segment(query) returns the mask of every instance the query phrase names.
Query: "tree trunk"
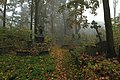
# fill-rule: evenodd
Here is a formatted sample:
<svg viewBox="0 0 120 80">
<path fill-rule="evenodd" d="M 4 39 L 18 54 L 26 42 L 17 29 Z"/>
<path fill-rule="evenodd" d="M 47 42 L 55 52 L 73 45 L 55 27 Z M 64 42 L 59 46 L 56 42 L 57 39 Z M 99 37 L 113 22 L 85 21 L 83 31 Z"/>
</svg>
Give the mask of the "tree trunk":
<svg viewBox="0 0 120 80">
<path fill-rule="evenodd" d="M 44 42 L 43 29 L 42 27 L 44 26 L 39 23 L 41 23 L 40 19 L 41 21 L 40 17 L 41 19 L 40 12 L 41 8 L 40 5 L 40 1 L 42 0 L 35 0 L 35 27 L 34 25 L 35 31 L 34 29 L 35 33 L 36 37 L 35 35 L 35 41 L 39 43 L 43 43 Z"/>
<path fill-rule="evenodd" d="M 118 1 L 119 0 L 113 0 L 113 4 L 114 14 L 114 25 L 116 22 L 116 9 Z"/>
<path fill-rule="evenodd" d="M 31 5 L 31 20 L 30 25 L 30 29 L 32 32 L 30 36 L 31 41 L 33 41 L 32 35 L 33 37 L 32 33 L 33 35 L 33 0 L 32 0 Z"/>
<path fill-rule="evenodd" d="M 39 2 L 41 0 L 35 0 L 35 21 L 34 28 L 35 38 L 35 42 L 39 42 L 40 39 L 39 34 L 39 26 L 40 28 L 39 21 L 40 23 L 39 10 L 40 10 L 39 7 L 40 9 Z"/>
<path fill-rule="evenodd" d="M 53 35 L 55 31 L 54 28 L 54 1 L 52 6 L 51 4 L 51 15 L 50 13 L 51 17 L 51 31 L 52 35 Z"/>
<path fill-rule="evenodd" d="M 77 33 L 78 35 L 77 28 L 77 23 L 76 25 L 77 19 L 77 15 L 75 15 L 75 34 L 74 35 L 77 40 Z M 78 6 L 77 4 L 75 7 L 76 11 L 78 7 Z"/>
<path fill-rule="evenodd" d="M 33 20 L 33 0 L 32 0 L 31 7 L 31 21 L 30 26 L 30 30 L 32 30 Z"/>
<path fill-rule="evenodd" d="M 98 30 L 97 28 L 96 30 L 100 43 L 102 40 L 102 39 Z"/>
<path fill-rule="evenodd" d="M 39 21 L 38 16 L 38 4 L 39 6 L 38 0 L 35 0 L 35 22 L 34 26 L 35 30 L 35 34 L 37 34 L 38 22 Z"/>
<path fill-rule="evenodd" d="M 54 23 L 53 18 L 53 14 L 51 14 L 51 30 L 52 36 L 54 33 Z"/>
<path fill-rule="evenodd" d="M 5 0 L 4 5 L 4 9 L 3 20 L 3 27 L 5 27 L 6 19 L 6 8 L 7 0 Z"/>
<path fill-rule="evenodd" d="M 116 56 L 115 52 L 114 43 L 113 37 L 112 26 L 110 14 L 109 1 L 110 0 L 103 0 L 104 16 L 105 26 L 106 30 L 106 34 L 107 46 L 107 56 L 105 57 L 110 58 L 112 58 Z"/>
<path fill-rule="evenodd" d="M 64 29 L 64 33 L 66 36 L 66 30 L 67 32 L 66 28 L 67 28 L 66 24 L 65 13 L 64 11 L 62 14 L 63 15 L 63 19 Z"/>
</svg>

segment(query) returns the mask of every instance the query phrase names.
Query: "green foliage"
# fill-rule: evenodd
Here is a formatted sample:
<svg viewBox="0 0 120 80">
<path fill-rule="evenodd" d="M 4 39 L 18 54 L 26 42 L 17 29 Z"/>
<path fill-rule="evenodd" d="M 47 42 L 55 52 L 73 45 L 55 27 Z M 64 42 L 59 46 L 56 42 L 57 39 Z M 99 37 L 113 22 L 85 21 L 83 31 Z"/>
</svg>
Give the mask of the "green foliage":
<svg viewBox="0 0 120 80">
<path fill-rule="evenodd" d="M 53 58 L 48 55 L 44 56 L 30 56 L 22 57 L 7 55 L 0 56 L 0 80 L 11 80 L 9 79 L 16 80 L 27 80 L 25 79 L 32 80 L 52 80 L 89 80 L 119 80 L 120 78 L 120 65 L 116 58 L 112 59 L 106 59 L 102 56 L 97 56 L 93 57 L 88 55 L 84 53 L 77 56 L 78 57 L 79 65 L 79 69 L 76 64 L 76 58 L 71 55 L 70 54 L 67 50 L 63 50 L 62 53 L 58 48 L 54 48 L 56 52 L 54 52 L 54 56 L 56 55 L 55 53 L 58 52 L 60 56 L 60 52 L 62 55 L 62 61 L 60 60 L 61 63 L 58 65 L 59 62 L 59 61 L 55 59 L 57 58 Z M 76 52 L 78 51 L 79 53 L 79 50 L 76 50 Z M 63 67 L 60 67 L 61 65 Z M 80 50 L 82 50 L 81 48 Z M 58 67 L 56 66 L 60 66 Z"/>
<path fill-rule="evenodd" d="M 63 42 L 63 44 L 72 44 L 73 42 L 73 40 L 71 36 L 66 36 L 68 35 L 65 36 L 62 38 Z"/>
<path fill-rule="evenodd" d="M 115 47 L 117 47 L 120 43 L 120 28 L 118 27 L 113 27 L 113 33 L 114 37 Z"/>
<path fill-rule="evenodd" d="M 35 43 L 34 48 L 35 46 L 35 48 L 38 53 L 43 52 L 45 52 L 45 50 L 47 54 L 47 51 L 49 52 L 53 44 L 53 40 L 52 36 L 51 36 L 47 34 L 45 36 L 44 43 Z"/>
<path fill-rule="evenodd" d="M 28 41 L 30 36 L 31 31 L 27 29 L 21 28 L 0 28 L 0 47 L 4 47 L 13 46 L 15 48 L 23 48 L 27 47 L 27 45 L 26 41 Z"/>
<path fill-rule="evenodd" d="M 86 52 L 85 51 L 85 47 L 79 47 L 74 49 L 75 52 L 79 57 L 80 53 Z"/>
<path fill-rule="evenodd" d="M 11 78 L 11 80 L 22 80 L 31 79 L 29 80 L 33 79 L 42 80 L 46 80 L 45 74 L 48 72 L 51 73 L 54 71 L 55 71 L 55 60 L 49 56 L 41 56 L 43 57 L 39 56 L 33 57 L 34 56 L 21 57 L 6 55 L 2 56 L 0 56 L 0 80 L 7 80 Z"/>
<path fill-rule="evenodd" d="M 88 55 L 84 53 L 83 54 L 79 54 L 78 59 L 79 57 L 79 68 L 78 70 L 77 65 L 75 61 L 75 58 L 71 56 L 67 53 L 64 56 L 64 60 L 63 64 L 65 65 L 62 65 L 66 68 L 67 74 L 67 78 L 77 80 L 92 80 L 99 79 L 114 80 L 118 80 L 120 79 L 119 74 L 120 76 L 120 65 L 118 61 L 116 60 L 118 59 L 105 59 L 105 58 L 101 56 L 97 56 L 93 57 Z"/>
<path fill-rule="evenodd" d="M 64 62 L 63 63 L 63 67 L 66 68 L 66 72 L 67 78 L 69 80 L 73 79 L 74 80 L 78 80 L 78 78 L 77 78 L 79 73 L 79 69 L 78 71 L 77 66 L 75 60 L 75 56 L 72 56 L 69 52 L 65 52 L 64 56 L 63 57 Z M 75 55 L 78 57 L 78 54 Z M 77 52 L 75 51 L 74 51 L 75 53 Z"/>
<path fill-rule="evenodd" d="M 35 47 L 37 48 L 35 49 L 39 52 L 37 53 L 45 52 L 50 50 L 50 48 L 49 44 L 45 43 L 37 43 Z"/>
<path fill-rule="evenodd" d="M 49 46 L 51 46 L 53 43 L 53 37 L 48 34 L 46 34 L 45 37 L 45 41 L 44 42 Z"/>
<path fill-rule="evenodd" d="M 88 22 L 87 17 L 88 16 L 84 15 L 84 12 L 88 9 L 89 10 L 90 9 L 91 10 L 91 14 L 97 15 L 96 10 L 99 6 L 99 1 L 97 0 L 85 0 L 87 1 L 81 0 L 74 0 L 70 1 L 67 3 L 59 7 L 61 8 L 57 11 L 60 12 L 62 12 L 66 9 L 70 10 L 69 11 L 67 22 L 69 25 L 70 26 L 74 25 L 74 24 L 78 26 L 79 27 L 83 26 L 81 27 L 87 27 L 88 25 L 86 24 L 88 24 L 87 20 Z"/>
<path fill-rule="evenodd" d="M 119 53 L 119 49 L 120 41 L 120 30 L 119 23 L 114 24 L 112 25 L 113 27 L 112 26 L 113 34 L 114 44 L 116 52 L 117 53 Z M 113 21 L 114 21 L 114 20 L 113 19 Z"/>
</svg>

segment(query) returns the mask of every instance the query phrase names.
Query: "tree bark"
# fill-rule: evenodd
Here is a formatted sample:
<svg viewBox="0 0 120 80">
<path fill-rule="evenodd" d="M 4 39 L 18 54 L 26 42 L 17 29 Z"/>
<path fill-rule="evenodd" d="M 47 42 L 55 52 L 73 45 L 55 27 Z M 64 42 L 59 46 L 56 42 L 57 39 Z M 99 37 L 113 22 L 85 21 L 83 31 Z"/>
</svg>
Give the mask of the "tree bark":
<svg viewBox="0 0 120 80">
<path fill-rule="evenodd" d="M 55 31 L 54 28 L 54 1 L 51 6 L 51 15 L 50 13 L 51 17 L 51 31 L 52 35 L 53 35 Z"/>
<path fill-rule="evenodd" d="M 33 0 L 32 0 L 31 5 L 31 20 L 30 25 L 30 29 L 32 32 L 30 36 L 31 41 L 33 41 L 32 37 L 33 35 L 32 36 L 33 32 Z"/>
<path fill-rule="evenodd" d="M 65 12 L 63 12 L 62 15 L 63 15 L 63 19 L 64 29 L 64 35 L 66 35 L 66 30 L 67 32 L 66 27 L 67 27 L 66 24 L 65 16 Z"/>
<path fill-rule="evenodd" d="M 41 8 L 40 5 L 40 1 L 42 0 L 35 0 L 35 27 L 34 25 L 35 31 L 35 36 L 36 34 L 35 39 L 35 41 L 39 43 L 43 43 L 44 42 L 43 29 L 42 27 L 44 26 L 39 23 L 41 23 L 40 19 L 41 21 L 40 16 L 41 18 L 40 13 Z"/>
<path fill-rule="evenodd" d="M 7 0 L 5 0 L 4 5 L 4 9 L 3 20 L 3 27 L 5 27 L 6 19 L 6 8 Z"/>
<path fill-rule="evenodd" d="M 35 34 L 37 34 L 38 22 L 39 22 L 38 15 L 38 4 L 39 6 L 38 0 L 35 0 L 35 22 L 34 26 L 35 30 Z"/>
<path fill-rule="evenodd" d="M 96 30 L 100 43 L 102 40 L 102 39 L 98 30 L 97 28 Z"/>
<path fill-rule="evenodd" d="M 31 5 L 31 21 L 30 26 L 30 30 L 32 30 L 33 20 L 33 0 L 32 0 Z"/>
<path fill-rule="evenodd" d="M 103 0 L 104 16 L 105 26 L 106 30 L 106 34 L 107 46 L 107 56 L 105 57 L 110 58 L 112 58 L 116 56 L 115 51 L 114 44 L 113 35 L 112 26 L 110 14 L 109 1 L 110 0 Z"/>
</svg>

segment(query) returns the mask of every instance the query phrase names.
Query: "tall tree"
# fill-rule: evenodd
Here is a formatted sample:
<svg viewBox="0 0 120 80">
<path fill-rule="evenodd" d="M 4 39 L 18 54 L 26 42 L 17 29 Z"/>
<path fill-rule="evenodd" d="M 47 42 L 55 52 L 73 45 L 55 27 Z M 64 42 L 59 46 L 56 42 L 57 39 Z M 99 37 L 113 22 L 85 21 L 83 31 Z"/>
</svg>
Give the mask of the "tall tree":
<svg viewBox="0 0 120 80">
<path fill-rule="evenodd" d="M 43 29 L 44 31 L 45 23 L 45 18 L 46 16 L 45 9 L 46 11 L 45 7 L 46 3 L 45 0 L 35 0 L 35 6 L 34 4 L 35 8 L 35 23 L 34 28 L 35 26 L 35 32 L 36 36 L 35 39 L 36 41 L 41 43 L 44 42 Z"/>
<path fill-rule="evenodd" d="M 31 9 L 30 7 L 31 11 L 31 17 L 30 26 L 30 30 L 32 30 L 32 34 L 30 36 L 31 41 L 33 41 L 32 37 L 33 35 L 32 36 L 33 32 L 33 6 L 34 8 L 33 4 L 34 6 L 33 0 L 31 0 Z"/>
<path fill-rule="evenodd" d="M 113 0 L 113 4 L 114 12 L 114 23 L 116 23 L 116 18 L 115 20 L 116 16 L 116 9 L 118 1 L 119 0 Z"/>
<path fill-rule="evenodd" d="M 36 27 L 37 27 L 38 22 L 37 18 L 38 20 L 38 0 L 35 0 L 35 25 L 34 23 L 35 29 L 35 34 L 37 31 Z"/>
<path fill-rule="evenodd" d="M 66 28 L 67 28 L 66 22 L 65 18 L 66 20 L 65 15 L 65 11 L 61 14 L 63 15 L 63 19 L 64 29 L 64 33 L 66 36 L 67 32 Z"/>
<path fill-rule="evenodd" d="M 33 21 L 33 0 L 31 0 L 31 17 L 30 28 L 32 31 Z"/>
<path fill-rule="evenodd" d="M 38 23 L 39 19 L 38 14 L 39 9 L 38 11 L 39 5 L 39 0 L 35 0 L 35 18 L 34 16 L 35 20 L 34 28 L 35 30 L 34 31 L 36 35 L 38 31 L 37 30 L 39 21 Z M 35 42 L 37 37 L 38 36 L 35 36 Z"/>
<path fill-rule="evenodd" d="M 51 0 L 50 2 L 49 0 L 50 6 L 50 12 L 51 10 L 50 15 L 50 17 L 51 21 L 50 19 L 51 25 L 51 33 L 53 34 L 55 32 L 54 27 L 54 22 L 55 24 L 54 19 L 55 14 L 53 13 L 55 13 L 54 10 L 55 12 L 54 8 L 55 4 L 55 0 Z"/>
<path fill-rule="evenodd" d="M 112 58 L 116 56 L 115 51 L 113 37 L 112 26 L 110 14 L 109 1 L 110 0 L 103 0 L 104 16 L 105 26 L 106 30 L 106 34 L 107 46 L 107 58 Z"/>
<path fill-rule="evenodd" d="M 5 27 L 6 19 L 6 10 L 7 0 L 5 0 L 4 3 L 4 9 L 3 20 L 3 27 Z"/>
</svg>

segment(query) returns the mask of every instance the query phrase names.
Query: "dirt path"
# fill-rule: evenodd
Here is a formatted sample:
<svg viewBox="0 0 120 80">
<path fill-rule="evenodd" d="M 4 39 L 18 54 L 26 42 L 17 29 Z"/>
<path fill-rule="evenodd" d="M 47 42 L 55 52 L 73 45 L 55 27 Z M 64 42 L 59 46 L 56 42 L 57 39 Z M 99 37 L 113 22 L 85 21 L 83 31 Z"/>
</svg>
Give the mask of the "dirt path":
<svg viewBox="0 0 120 80">
<path fill-rule="evenodd" d="M 63 53 L 64 55 L 63 48 L 62 50 L 59 46 L 55 46 L 52 50 L 51 55 L 52 56 L 56 58 L 57 62 L 56 69 L 58 73 L 59 71 L 59 75 L 56 80 L 67 80 L 66 74 L 66 70 L 65 69 L 62 65 L 63 61 Z"/>
</svg>

